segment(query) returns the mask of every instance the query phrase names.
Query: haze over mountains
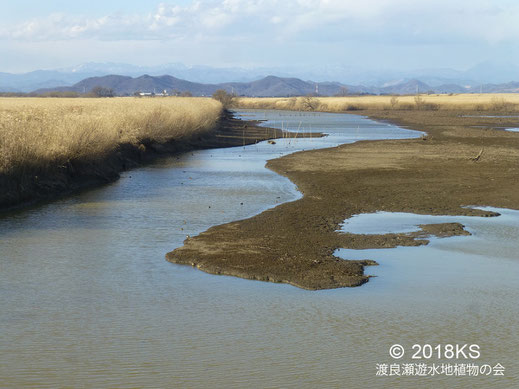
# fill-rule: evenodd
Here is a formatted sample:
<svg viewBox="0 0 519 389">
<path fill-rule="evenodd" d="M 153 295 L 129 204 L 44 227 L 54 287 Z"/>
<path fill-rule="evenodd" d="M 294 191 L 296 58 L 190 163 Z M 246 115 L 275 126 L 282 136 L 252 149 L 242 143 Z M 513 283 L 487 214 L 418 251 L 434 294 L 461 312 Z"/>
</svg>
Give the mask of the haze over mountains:
<svg viewBox="0 0 519 389">
<path fill-rule="evenodd" d="M 88 63 L 73 67 L 53 70 L 40 70 L 22 74 L 0 73 L 0 91 L 11 92 L 23 92 L 61 90 L 71 90 L 81 93 L 90 91 L 94 86 L 103 86 L 111 88 L 119 95 L 132 94 L 136 91 L 150 92 L 166 90 L 171 91 L 188 91 L 196 95 L 208 95 L 220 88 L 235 92 L 240 95 L 255 96 L 278 96 L 301 95 L 315 92 L 317 83 L 320 95 L 333 95 L 341 92 L 341 88 L 346 87 L 350 93 L 395 94 L 408 94 L 432 91 L 439 93 L 490 92 L 519 92 L 519 84 L 511 81 L 519 79 L 519 66 L 503 63 L 485 62 L 465 71 L 460 71 L 449 69 L 437 69 L 406 71 L 383 71 L 357 70 L 346 67 L 324 67 L 317 69 L 298 69 L 297 65 L 290 68 L 215 68 L 207 66 L 196 66 L 190 67 L 180 64 L 172 64 L 148 67 L 114 63 Z"/>
<path fill-rule="evenodd" d="M 99 86 L 112 89 L 115 94 L 121 96 L 132 95 L 137 92 L 158 93 L 165 91 L 169 94 L 188 92 L 195 96 L 211 96 L 217 89 L 222 89 L 240 96 L 267 97 L 301 96 L 314 93 L 324 96 L 331 96 L 345 94 L 396 94 L 435 93 L 468 93 L 472 92 L 497 93 L 514 93 L 519 92 L 519 82 L 513 82 L 505 84 L 486 84 L 475 89 L 470 87 L 463 87 L 453 84 L 449 84 L 432 87 L 418 80 L 411 80 L 397 83 L 383 87 L 368 87 L 342 84 L 337 82 L 322 82 L 306 81 L 296 78 L 285 78 L 274 76 L 269 76 L 250 82 L 237 82 L 214 84 L 207 84 L 191 82 L 167 75 L 161 76 L 155 76 L 145 75 L 135 78 L 127 76 L 109 75 L 101 77 L 91 77 L 70 86 L 40 89 L 34 92 L 42 94 L 56 91 L 65 92 L 87 93 Z"/>
<path fill-rule="evenodd" d="M 70 87 L 62 87 L 36 90 L 37 94 L 55 91 L 86 93 L 98 86 L 112 89 L 116 95 L 131 95 L 137 92 L 145 92 L 158 93 L 165 91 L 170 94 L 182 92 L 189 92 L 196 96 L 209 96 L 219 89 L 223 89 L 241 96 L 257 96 L 261 97 L 272 96 L 295 96 L 304 95 L 316 92 L 323 95 L 334 95 L 339 93 L 344 86 L 339 83 L 326 82 L 322 83 L 306 82 L 296 78 L 284 78 L 273 76 L 268 76 L 261 79 L 249 82 L 235 82 L 215 84 L 205 84 L 191 82 L 167 75 L 161 76 L 155 76 L 145 75 L 134 78 L 128 76 L 111 75 L 107 76 L 88 78 Z M 357 93 L 367 93 L 365 90 Z"/>
</svg>

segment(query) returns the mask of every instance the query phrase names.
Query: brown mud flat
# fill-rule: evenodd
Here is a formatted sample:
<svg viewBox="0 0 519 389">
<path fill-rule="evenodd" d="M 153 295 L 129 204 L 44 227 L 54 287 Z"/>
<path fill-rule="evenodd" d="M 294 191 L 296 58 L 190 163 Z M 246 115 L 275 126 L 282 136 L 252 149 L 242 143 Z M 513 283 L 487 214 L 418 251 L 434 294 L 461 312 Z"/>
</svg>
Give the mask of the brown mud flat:
<svg viewBox="0 0 519 389">
<path fill-rule="evenodd" d="M 154 161 L 158 158 L 194 150 L 201 149 L 232 147 L 250 144 L 269 139 L 279 138 L 283 136 L 282 131 L 276 129 L 260 127 L 258 121 L 245 121 L 234 118 L 233 114 L 225 110 L 215 129 L 187 138 L 173 140 L 167 143 L 144 143 L 139 145 L 123 144 L 111 153 L 100 158 L 94 158 L 87 160 L 70 161 L 67 165 L 51 168 L 45 167 L 45 170 L 40 172 L 33 167 L 25 168 L 8 175 L 0 175 L 0 213 L 15 210 L 45 201 L 51 201 L 84 190 L 97 187 L 117 180 L 122 172 Z M 318 136 L 323 134 L 313 133 Z"/>
<path fill-rule="evenodd" d="M 337 232 L 344 220 L 356 214 L 380 211 L 440 215 L 497 216 L 492 212 L 473 209 L 466 206 L 489 206 L 519 209 L 519 134 L 495 129 L 503 127 L 519 127 L 519 118 L 466 117 L 483 115 L 481 112 L 451 111 L 362 111 L 363 115 L 397 124 L 406 128 L 427 132 L 427 137 L 405 140 L 365 141 L 332 148 L 294 153 L 268 162 L 267 167 L 291 180 L 304 195 L 300 200 L 280 205 L 251 218 L 213 227 L 197 236 L 186 239 L 183 246 L 167 254 L 166 258 L 171 262 L 194 266 L 208 273 L 236 276 L 249 279 L 285 283 L 311 290 L 358 286 L 370 280 L 364 272 L 364 266 L 377 264 L 374 260 L 348 261 L 332 256 L 337 248 L 365 249 L 428 244 L 427 236 L 434 235 L 441 237 L 468 234 L 459 223 L 424 225 L 419 232 L 410 234 L 358 235 Z"/>
</svg>

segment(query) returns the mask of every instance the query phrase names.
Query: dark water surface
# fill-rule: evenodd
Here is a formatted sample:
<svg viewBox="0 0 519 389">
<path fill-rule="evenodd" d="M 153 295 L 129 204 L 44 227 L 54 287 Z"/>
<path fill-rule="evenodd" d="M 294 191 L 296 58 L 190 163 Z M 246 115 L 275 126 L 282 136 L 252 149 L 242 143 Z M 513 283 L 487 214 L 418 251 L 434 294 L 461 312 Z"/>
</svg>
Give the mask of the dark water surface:
<svg viewBox="0 0 519 389">
<path fill-rule="evenodd" d="M 298 131 L 323 131 L 332 135 L 321 139 L 280 140 L 275 145 L 261 144 L 235 148 L 201 151 L 166 159 L 150 166 L 125 173 L 119 181 L 108 186 L 0 219 L 0 387 L 177 387 L 186 388 L 291 387 L 295 388 L 344 387 L 447 387 L 512 387 L 517 384 L 519 273 L 518 213 L 509 211 L 485 224 L 474 219 L 473 237 L 436 240 L 428 247 L 370 251 L 358 254 L 379 261 L 381 265 L 366 270 L 379 276 L 360 288 L 310 292 L 290 286 L 206 274 L 198 270 L 165 262 L 164 253 L 182 245 L 183 239 L 219 224 L 252 216 L 276 204 L 301 197 L 292 182 L 264 168 L 265 160 L 303 149 L 328 147 L 363 139 L 380 139 L 419 136 L 419 134 L 352 115 L 259 111 L 241 111 L 242 116 L 269 119 L 268 125 Z M 481 344 L 481 363 L 502 363 L 506 368 L 505 377 L 480 377 L 400 378 L 376 377 L 376 364 L 392 362 L 387 349 L 396 342 L 408 347 L 415 343 L 475 343 Z"/>
</svg>

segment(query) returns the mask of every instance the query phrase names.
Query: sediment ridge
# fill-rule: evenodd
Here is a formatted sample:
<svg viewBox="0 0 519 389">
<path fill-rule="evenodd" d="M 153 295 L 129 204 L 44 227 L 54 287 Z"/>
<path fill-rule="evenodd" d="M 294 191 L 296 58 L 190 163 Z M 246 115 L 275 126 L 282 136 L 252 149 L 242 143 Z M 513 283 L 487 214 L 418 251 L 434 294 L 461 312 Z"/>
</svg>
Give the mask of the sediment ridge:
<svg viewBox="0 0 519 389">
<path fill-rule="evenodd" d="M 374 110 L 361 112 L 366 116 L 427 133 L 422 138 L 402 140 L 362 141 L 333 148 L 299 152 L 269 161 L 266 167 L 292 180 L 303 194 L 302 199 L 280 205 L 251 218 L 213 227 L 197 236 L 186 239 L 183 246 L 165 255 L 169 262 L 194 266 L 205 272 L 265 281 L 287 283 L 301 288 L 313 290 L 358 286 L 368 281 L 364 266 L 377 264 L 372 257 L 360 262 L 338 259 L 332 254 L 339 248 L 365 249 L 428 244 L 427 237 L 431 235 L 442 237 L 469 234 L 459 223 L 420 226 L 422 230 L 412 234 L 363 235 L 338 233 L 341 223 L 352 215 L 380 211 L 438 215 L 493 216 L 498 214 L 468 207 L 485 206 L 519 209 L 519 134 L 502 130 L 507 127 L 519 127 L 519 118 L 497 112 L 459 111 L 423 111 Z"/>
</svg>

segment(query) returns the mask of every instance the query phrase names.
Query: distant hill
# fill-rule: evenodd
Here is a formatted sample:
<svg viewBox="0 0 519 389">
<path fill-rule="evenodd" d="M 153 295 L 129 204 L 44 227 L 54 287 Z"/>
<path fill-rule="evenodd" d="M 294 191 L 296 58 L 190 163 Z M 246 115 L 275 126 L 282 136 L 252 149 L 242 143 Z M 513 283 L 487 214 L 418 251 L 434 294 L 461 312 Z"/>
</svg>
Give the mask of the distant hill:
<svg viewBox="0 0 519 389">
<path fill-rule="evenodd" d="M 273 76 L 269 76 L 252 82 L 232 83 L 219 84 L 218 87 L 227 90 L 234 91 L 237 95 L 246 96 L 267 97 L 298 96 L 316 93 L 323 95 L 334 95 L 340 92 L 341 88 L 347 87 L 339 83 L 334 83 L 326 82 L 318 83 L 311 81 L 306 81 L 296 78 L 284 78 Z"/>
<path fill-rule="evenodd" d="M 153 76 L 145 75 L 135 78 L 127 76 L 110 75 L 99 77 L 89 77 L 71 86 L 64 86 L 52 88 L 45 88 L 36 90 L 35 93 L 45 93 L 55 91 L 71 91 L 81 93 L 88 93 L 95 87 L 100 86 L 112 89 L 118 95 L 131 95 L 138 91 L 143 92 L 153 92 L 158 93 L 167 90 L 169 94 L 174 91 L 182 92 L 187 91 L 199 96 L 204 95 L 211 95 L 218 87 L 206 84 L 195 83 L 183 80 L 170 76 Z"/>
<path fill-rule="evenodd" d="M 432 89 L 430 86 L 418 80 L 412 80 L 403 82 L 393 85 L 380 88 L 380 93 L 385 94 L 409 94 L 424 93 Z"/>
<path fill-rule="evenodd" d="M 436 93 L 447 94 L 453 93 L 454 94 L 472 92 L 470 91 L 473 91 L 468 88 L 463 87 L 456 84 L 445 84 L 432 88 L 434 89 Z"/>
<path fill-rule="evenodd" d="M 485 93 L 518 93 L 519 91 L 519 82 L 507 82 L 509 83 L 499 84 L 486 84 L 481 87 L 482 92 Z"/>
<path fill-rule="evenodd" d="M 345 86 L 339 83 L 328 82 L 324 83 L 307 82 L 296 78 L 285 78 L 270 76 L 251 82 L 239 82 L 216 84 L 202 84 L 179 79 L 169 75 L 159 76 L 144 75 L 136 78 L 116 75 L 107 75 L 109 76 L 87 78 L 71 86 L 64 86 L 52 88 L 44 88 L 36 90 L 35 93 L 46 93 L 56 91 L 71 91 L 81 93 L 87 93 L 97 86 L 111 88 L 118 95 L 132 95 L 136 92 L 153 92 L 158 93 L 164 90 L 171 94 L 177 92 L 189 92 L 196 96 L 209 96 L 219 89 L 223 89 L 241 96 L 252 96 L 261 97 L 272 96 L 276 97 L 305 95 L 317 92 L 322 95 L 334 95 L 340 92 Z"/>
<path fill-rule="evenodd" d="M 114 75 L 127 76 L 137 78 L 144 74 L 156 77 L 163 75 L 171 75 L 179 79 L 204 84 L 212 85 L 226 83 L 248 83 L 263 79 L 268 75 L 275 75 L 283 79 L 295 78 L 302 80 L 313 80 L 319 82 L 320 86 L 331 80 L 348 85 L 353 93 L 390 93 L 379 89 L 418 80 L 428 86 L 430 90 L 438 91 L 450 89 L 464 92 L 468 90 L 480 91 L 483 85 L 497 85 L 497 90 L 501 91 L 501 84 L 514 80 L 519 80 L 519 65 L 509 61 L 498 62 L 494 59 L 476 65 L 466 70 L 458 70 L 446 68 L 406 69 L 377 69 L 370 66 L 330 65 L 325 62 L 321 65 L 309 66 L 305 64 L 292 63 L 283 66 L 242 68 L 238 67 L 223 68 L 204 65 L 189 66 L 181 63 L 157 64 L 143 66 L 132 64 L 106 62 L 102 63 L 91 62 L 68 67 L 34 71 L 23 73 L 10 73 L 0 72 L 0 91 L 11 91 L 30 92 L 38 89 L 71 86 L 87 78 Z M 397 88 L 395 93 L 404 93 L 402 88 Z M 322 94 L 328 94 L 325 88 Z"/>
<path fill-rule="evenodd" d="M 49 71 L 40 70 L 22 74 L 0 73 L 0 91 L 13 91 L 28 92 L 42 88 L 53 88 L 60 85 L 68 86 L 86 78 L 92 76 L 92 74 L 82 73 L 67 73 L 56 71 Z"/>
<path fill-rule="evenodd" d="M 519 82 L 511 82 L 503 84 L 488 84 L 477 86 L 462 86 L 455 84 L 445 84 L 437 86 L 431 86 L 417 79 L 401 80 L 386 84 L 380 87 L 368 87 L 361 85 L 347 85 L 336 82 L 322 82 L 306 81 L 296 78 L 269 76 L 250 82 L 232 82 L 216 84 L 207 84 L 188 81 L 168 75 L 158 76 L 143 75 L 138 77 L 115 75 L 109 75 L 98 77 L 89 77 L 71 86 L 65 86 L 37 89 L 35 93 L 46 93 L 56 91 L 67 92 L 88 93 L 94 88 L 99 86 L 112 89 L 116 95 L 123 96 L 132 95 L 137 92 L 160 93 L 165 90 L 170 94 L 185 92 L 189 92 L 195 96 L 211 96 L 217 89 L 222 89 L 240 96 L 265 97 L 276 97 L 299 96 L 316 93 L 322 96 L 332 96 L 342 94 L 345 90 L 350 94 L 390 94 L 405 95 L 421 93 L 519 93 Z"/>
</svg>

